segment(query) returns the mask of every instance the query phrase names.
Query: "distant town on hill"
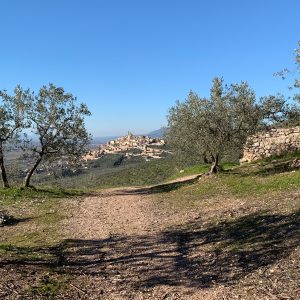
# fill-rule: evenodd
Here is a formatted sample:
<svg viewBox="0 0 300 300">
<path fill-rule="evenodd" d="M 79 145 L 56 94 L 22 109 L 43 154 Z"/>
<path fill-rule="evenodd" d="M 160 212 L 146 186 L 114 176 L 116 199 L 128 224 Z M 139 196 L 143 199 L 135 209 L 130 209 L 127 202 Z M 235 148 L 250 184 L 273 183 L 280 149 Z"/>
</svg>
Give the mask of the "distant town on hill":
<svg viewBox="0 0 300 300">
<path fill-rule="evenodd" d="M 154 137 L 143 135 L 133 135 L 130 131 L 126 136 L 120 137 L 109 141 L 105 144 L 96 145 L 96 149 L 91 149 L 89 153 L 83 157 L 85 161 L 96 160 L 108 154 L 122 154 L 122 160 L 126 158 L 138 157 L 142 157 L 147 161 L 151 159 L 157 159 L 162 158 L 167 156 L 172 153 L 164 148 L 165 144 L 164 139 L 158 137 Z"/>
<path fill-rule="evenodd" d="M 92 142 L 92 144 L 105 144 L 110 141 L 113 140 L 117 139 L 117 138 L 121 137 L 121 135 L 119 136 L 107 136 L 93 137 Z M 148 136 L 154 138 L 163 138 L 166 131 L 166 127 L 163 127 L 157 130 L 152 131 L 146 134 L 140 134 L 138 135 L 143 135 Z"/>
</svg>

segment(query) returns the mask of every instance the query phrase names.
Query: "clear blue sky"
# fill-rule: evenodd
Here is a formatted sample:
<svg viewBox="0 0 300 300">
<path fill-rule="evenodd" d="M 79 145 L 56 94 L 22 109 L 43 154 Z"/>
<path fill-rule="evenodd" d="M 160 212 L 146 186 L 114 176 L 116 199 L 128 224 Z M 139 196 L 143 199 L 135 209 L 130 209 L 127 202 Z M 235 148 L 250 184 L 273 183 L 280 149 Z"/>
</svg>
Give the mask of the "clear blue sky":
<svg viewBox="0 0 300 300">
<path fill-rule="evenodd" d="M 165 125 L 168 108 L 178 99 L 184 100 L 190 89 L 207 96 L 213 76 L 223 76 L 227 83 L 247 80 L 259 96 L 277 92 L 284 92 L 287 83 L 273 77 L 273 73 L 285 67 L 293 67 L 293 52 L 300 37 L 300 0 L 294 0 L 144 0 L 53 0 L 49 1 L 35 0 L 2 0 L 1 4 L 0 31 L 1 41 L 0 54 L 0 89 L 12 90 L 16 84 L 36 90 L 42 85 L 50 82 L 63 87 L 77 96 L 79 100 L 86 102 L 94 115 L 87 121 L 88 129 L 96 136 L 125 134 L 129 129 L 135 133 L 144 133 Z"/>
</svg>

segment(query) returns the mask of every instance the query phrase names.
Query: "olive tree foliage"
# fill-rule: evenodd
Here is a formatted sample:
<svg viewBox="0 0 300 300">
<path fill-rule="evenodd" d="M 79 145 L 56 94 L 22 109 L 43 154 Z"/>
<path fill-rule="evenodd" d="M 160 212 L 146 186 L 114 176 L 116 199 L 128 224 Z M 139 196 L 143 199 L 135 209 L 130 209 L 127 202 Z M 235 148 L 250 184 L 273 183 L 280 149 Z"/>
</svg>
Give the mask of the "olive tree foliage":
<svg viewBox="0 0 300 300">
<path fill-rule="evenodd" d="M 31 152 L 34 162 L 31 168 L 29 169 L 24 181 L 24 186 L 29 188 L 31 178 L 41 162 L 51 162 L 59 160 L 63 160 L 72 163 L 77 162 L 86 153 L 88 145 L 90 141 L 90 136 L 86 129 L 84 120 L 85 116 L 89 116 L 90 112 L 85 104 L 81 104 L 77 105 L 75 97 L 71 94 L 65 92 L 63 88 L 51 84 L 48 86 L 43 86 L 39 91 L 37 95 L 31 94 L 29 101 L 29 105 L 25 115 L 26 119 L 30 122 L 30 129 L 31 133 L 37 140 L 27 144 L 24 149 Z"/>
<path fill-rule="evenodd" d="M 286 79 L 290 74 L 293 78 L 293 81 L 291 85 L 289 87 L 292 91 L 292 89 L 296 89 L 296 92 L 294 96 L 293 97 L 294 100 L 299 102 L 300 104 L 300 92 L 298 92 L 298 89 L 300 89 L 300 40 L 298 43 L 298 48 L 296 48 L 294 52 L 295 54 L 295 64 L 296 66 L 294 70 L 290 70 L 286 68 L 283 70 L 279 72 L 275 73 L 275 75 L 279 76 L 283 79 Z"/>
<path fill-rule="evenodd" d="M 20 137 L 20 133 L 22 129 L 28 127 L 28 123 L 24 117 L 24 113 L 27 108 L 27 100 L 30 93 L 29 90 L 24 91 L 20 86 L 17 86 L 14 91 L 13 95 L 8 95 L 6 91 L 0 91 L 1 102 L 0 107 L 0 165 L 2 182 L 4 187 L 9 187 L 9 183 L 5 166 L 4 158 L 5 154 L 5 146 L 9 143 L 18 142 Z"/>
<path fill-rule="evenodd" d="M 286 104 L 287 108 L 284 114 L 285 120 L 284 120 L 287 125 L 300 125 L 300 42 L 299 40 L 298 45 L 298 46 L 295 50 L 295 66 L 296 66 L 293 70 L 285 69 L 279 72 L 275 73 L 276 76 L 280 76 L 284 80 L 288 78 L 288 77 L 292 77 L 292 82 L 289 86 L 289 90 L 294 91 L 296 92 L 288 99 L 290 100 L 288 104 Z"/>
<path fill-rule="evenodd" d="M 261 113 L 256 103 L 255 94 L 245 81 L 238 84 L 225 85 L 222 78 L 214 78 L 209 98 L 199 97 L 195 92 L 190 92 L 187 98 L 184 102 L 177 102 L 175 106 L 170 109 L 168 117 L 168 129 L 166 137 L 173 148 L 179 155 L 201 161 L 211 161 L 211 166 L 210 173 L 216 173 L 220 168 L 220 160 L 226 155 L 240 150 L 248 135 L 254 133 L 261 120 Z"/>
<path fill-rule="evenodd" d="M 276 95 L 272 95 L 261 97 L 259 102 L 259 106 L 261 114 L 261 125 L 259 129 L 267 129 L 271 127 L 282 126 L 287 123 L 288 123 L 292 110 L 291 106 L 287 102 L 286 98 L 283 95 L 280 94 Z"/>
</svg>

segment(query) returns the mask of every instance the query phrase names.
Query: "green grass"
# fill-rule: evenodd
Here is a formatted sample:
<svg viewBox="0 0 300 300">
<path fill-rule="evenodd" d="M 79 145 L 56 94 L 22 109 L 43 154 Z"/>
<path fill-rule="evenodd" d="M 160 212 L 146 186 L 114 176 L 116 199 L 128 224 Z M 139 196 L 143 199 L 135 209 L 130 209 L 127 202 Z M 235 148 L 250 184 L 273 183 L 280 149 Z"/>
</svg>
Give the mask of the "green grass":
<svg viewBox="0 0 300 300">
<path fill-rule="evenodd" d="M 16 187 L 12 188 L 0 188 L 0 202 L 7 199 L 17 200 L 18 199 L 33 199 L 37 198 L 41 199 L 56 198 L 65 198 L 70 197 L 81 196 L 85 194 L 86 192 L 82 190 L 68 189 L 48 187 L 38 188 L 37 189 L 31 188 L 23 188 Z"/>
<path fill-rule="evenodd" d="M 63 205 L 68 201 L 68 207 L 72 207 L 73 199 L 86 195 L 87 192 L 76 190 L 70 190 L 53 188 L 33 189 L 12 188 L 8 189 L 0 189 L 0 210 L 3 210 L 14 217 L 15 223 L 2 229 L 5 233 L 1 236 L 0 243 L 0 255 L 7 255 L 10 257 L 18 257 L 18 259 L 49 259 L 49 253 L 36 252 L 33 250 L 37 247 L 52 246 L 57 244 L 60 240 L 64 238 L 64 233 L 58 226 L 59 222 L 66 218 L 70 214 L 68 210 L 62 209 Z"/>
<path fill-rule="evenodd" d="M 294 152 L 286 153 L 279 155 L 273 155 L 269 157 L 259 161 L 253 162 L 255 164 L 261 162 L 270 162 L 274 160 L 278 160 L 283 161 L 291 160 L 300 157 L 300 151 L 296 151 Z"/>
<path fill-rule="evenodd" d="M 56 180 L 49 178 L 47 184 L 51 184 L 60 187 L 76 189 L 91 189 L 93 190 L 113 187 L 128 186 L 139 186 L 157 184 L 165 180 L 178 171 L 177 163 L 173 160 L 165 157 L 164 159 L 148 161 L 149 162 L 143 161 L 144 162 L 134 160 L 123 165 L 115 167 L 109 165 L 110 161 L 105 161 L 107 168 L 102 169 L 101 165 L 101 161 L 93 163 L 93 167 L 76 176 L 58 178 Z M 43 187 L 44 182 L 34 182 Z"/>
<path fill-rule="evenodd" d="M 265 160 L 241 166 L 227 165 L 227 171 L 211 176 L 204 176 L 193 183 L 172 188 L 166 192 L 156 195 L 155 205 L 157 210 L 167 210 L 176 216 L 178 214 L 187 214 L 191 220 L 183 224 L 181 220 L 170 220 L 170 230 L 177 230 L 187 236 L 186 232 L 190 233 L 191 239 L 195 237 L 196 243 L 207 245 L 211 251 L 222 253 L 230 259 L 236 255 L 247 253 L 272 253 L 279 244 L 285 245 L 286 239 L 295 244 L 290 248 L 294 248 L 299 242 L 300 190 L 300 169 L 292 169 L 288 167 L 295 156 L 290 155 L 278 157 L 272 160 Z M 207 243 L 203 242 L 203 236 L 207 236 Z M 197 242 L 197 231 L 200 237 Z"/>
<path fill-rule="evenodd" d="M 33 295 L 42 296 L 48 299 L 54 299 L 54 298 L 62 288 L 62 283 L 57 280 L 56 278 L 52 278 L 48 275 L 45 275 L 41 278 L 39 278 L 38 282 L 30 287 L 30 291 Z"/>
<path fill-rule="evenodd" d="M 177 170 L 175 174 L 174 174 L 165 181 L 175 180 L 175 179 L 187 176 L 201 174 L 207 174 L 210 169 L 210 164 L 200 164 L 196 165 L 184 168 L 181 170 Z M 222 171 L 223 170 L 228 170 L 233 169 L 239 167 L 239 164 L 235 163 L 225 162 L 221 164 Z"/>
<path fill-rule="evenodd" d="M 176 207 L 187 208 L 201 203 L 210 206 L 210 199 L 238 199 L 250 201 L 255 198 L 259 198 L 272 195 L 276 198 L 280 194 L 282 199 L 290 192 L 300 191 L 300 169 L 293 170 L 289 168 L 289 163 L 296 157 L 296 154 L 289 154 L 289 155 L 278 157 L 274 160 L 266 160 L 240 166 L 233 164 L 224 164 L 223 168 L 225 171 L 213 176 L 203 176 L 200 180 L 188 185 L 184 185 L 175 188 L 169 187 L 167 194 L 159 195 L 160 198 Z M 205 171 L 205 166 L 196 166 L 187 169 L 182 173 L 175 175 L 180 176 L 199 173 Z M 174 175 L 172 178 L 176 178 Z"/>
<path fill-rule="evenodd" d="M 240 164 L 235 162 L 225 162 L 221 164 L 222 171 L 223 170 L 230 170 L 240 167 Z"/>
<path fill-rule="evenodd" d="M 3 254 L 9 255 L 10 258 L 15 257 L 16 257 L 20 260 L 35 261 L 35 260 L 42 261 L 51 261 L 55 259 L 54 255 L 50 253 L 38 251 L 33 247 L 22 247 L 7 243 L 1 243 L 0 246 L 0 255 Z"/>
<path fill-rule="evenodd" d="M 105 176 L 101 176 L 96 179 L 100 187 L 130 186 L 139 186 L 155 184 L 162 182 L 172 174 L 176 171 L 176 164 L 172 160 L 164 159 L 152 161 L 141 163 L 140 165 L 125 169 L 121 170 L 116 173 L 106 174 Z"/>
<path fill-rule="evenodd" d="M 170 181 L 179 178 L 192 175 L 207 173 L 209 171 L 210 165 L 205 164 L 202 164 L 193 166 L 185 168 L 184 168 L 181 170 L 177 170 L 176 173 L 169 177 L 166 181 Z"/>
<path fill-rule="evenodd" d="M 197 190 L 196 194 L 203 197 L 212 197 L 221 195 L 242 197 L 256 196 L 271 192 L 275 192 L 280 191 L 298 188 L 300 188 L 300 173 L 298 170 L 297 172 L 283 173 L 279 174 L 271 175 L 267 177 L 257 176 L 242 176 L 238 174 L 221 174 L 213 178 L 199 182 L 197 186 Z"/>
</svg>

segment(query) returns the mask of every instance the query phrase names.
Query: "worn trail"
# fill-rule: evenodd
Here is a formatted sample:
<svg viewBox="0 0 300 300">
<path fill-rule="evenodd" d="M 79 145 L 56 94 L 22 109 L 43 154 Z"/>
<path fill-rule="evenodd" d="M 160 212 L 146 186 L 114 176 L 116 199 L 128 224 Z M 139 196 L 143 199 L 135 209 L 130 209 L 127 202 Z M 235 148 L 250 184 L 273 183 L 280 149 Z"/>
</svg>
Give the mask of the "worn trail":
<svg viewBox="0 0 300 300">
<path fill-rule="evenodd" d="M 108 190 L 95 196 L 89 197 L 80 202 L 77 214 L 68 220 L 67 227 L 69 231 L 68 235 L 74 237 L 73 241 L 67 246 L 73 251 L 73 255 L 68 257 L 69 263 L 73 262 L 74 266 L 83 265 L 82 276 L 84 276 L 89 297 L 94 297 L 95 289 L 103 291 L 102 298 L 107 299 L 207 299 L 208 295 L 206 290 L 197 288 L 198 278 L 193 278 L 194 274 L 193 268 L 198 267 L 190 264 L 181 246 L 180 238 L 167 230 L 168 226 L 174 223 L 175 214 L 170 211 L 161 210 L 153 204 L 154 198 L 153 189 L 128 188 Z M 220 286 L 212 294 L 210 290 L 210 299 L 218 298 L 224 287 Z M 184 179 L 188 181 L 197 179 L 199 176 L 190 176 Z M 185 182 L 181 178 L 178 182 Z"/>
</svg>

